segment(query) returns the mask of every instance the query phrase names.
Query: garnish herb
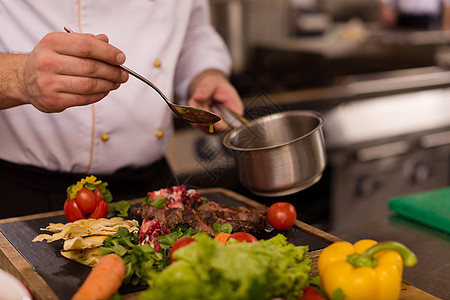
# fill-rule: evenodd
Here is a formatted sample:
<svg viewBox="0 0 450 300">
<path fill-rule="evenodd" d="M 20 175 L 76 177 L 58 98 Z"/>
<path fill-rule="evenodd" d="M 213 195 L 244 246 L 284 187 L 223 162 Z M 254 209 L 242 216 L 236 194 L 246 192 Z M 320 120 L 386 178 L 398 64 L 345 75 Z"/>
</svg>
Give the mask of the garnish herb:
<svg viewBox="0 0 450 300">
<path fill-rule="evenodd" d="M 170 264 L 170 249 L 177 240 L 183 237 L 190 237 L 196 234 L 194 228 L 183 226 L 178 226 L 171 234 L 158 236 L 157 240 L 160 244 L 162 251 L 157 253 L 150 244 L 139 245 L 139 236 L 138 231 L 130 232 L 124 227 L 119 228 L 116 234 L 104 241 L 103 245 L 99 250 L 102 255 L 114 253 L 120 256 L 124 261 L 126 265 L 126 272 L 123 284 L 140 285 L 147 285 L 150 271 L 160 271 Z"/>
<path fill-rule="evenodd" d="M 153 201 L 151 200 L 149 195 L 147 195 L 143 203 L 144 204 L 150 204 L 156 207 L 157 208 L 161 208 L 159 209 L 165 208 L 166 204 L 170 201 L 169 200 L 168 198 L 164 198 L 160 196 L 159 196 Z"/>
<path fill-rule="evenodd" d="M 218 222 L 216 222 L 215 224 L 214 222 L 213 228 L 216 236 L 219 232 L 230 233 L 231 235 L 232 229 L 233 229 L 231 224 L 227 223 L 224 223 L 222 224 Z"/>
<path fill-rule="evenodd" d="M 146 285 L 149 278 L 148 275 L 152 269 L 161 270 L 168 264 L 162 253 L 156 252 L 149 244 L 139 245 L 138 232 L 129 232 L 127 228 L 121 227 L 116 234 L 104 241 L 103 245 L 99 250 L 102 255 L 114 253 L 120 256 L 124 261 L 126 265 L 126 272 L 123 284 L 142 285 Z"/>
</svg>

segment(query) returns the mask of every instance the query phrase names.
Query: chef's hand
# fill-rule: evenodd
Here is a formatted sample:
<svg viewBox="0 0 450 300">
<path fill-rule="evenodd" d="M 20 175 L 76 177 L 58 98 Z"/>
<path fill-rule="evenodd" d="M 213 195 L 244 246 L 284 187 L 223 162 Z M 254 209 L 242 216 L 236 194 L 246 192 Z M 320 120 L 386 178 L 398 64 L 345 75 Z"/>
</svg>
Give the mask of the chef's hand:
<svg viewBox="0 0 450 300">
<path fill-rule="evenodd" d="M 242 115 L 244 111 L 244 107 L 242 101 L 235 88 L 231 84 L 226 76 L 221 72 L 217 70 L 206 70 L 196 77 L 191 84 L 189 90 L 190 98 L 188 101 L 188 105 L 209 111 L 212 111 L 211 107 L 215 105 L 223 105 L 235 112 Z M 222 121 L 220 121 L 214 124 L 214 130 L 218 132 L 228 129 L 226 124 Z M 208 126 L 196 125 L 196 126 L 207 130 Z"/>
<path fill-rule="evenodd" d="M 109 44 L 107 36 L 103 34 L 99 35 L 71 33 L 56 33 L 48 33 L 36 46 L 30 54 L 26 55 L 26 60 L 23 69 L 22 93 L 26 102 L 31 104 L 43 112 L 60 112 L 69 107 L 85 105 L 99 101 L 111 91 L 117 89 L 120 85 L 128 80 L 128 74 L 117 66 L 125 62 L 125 55 L 120 50 Z"/>
</svg>

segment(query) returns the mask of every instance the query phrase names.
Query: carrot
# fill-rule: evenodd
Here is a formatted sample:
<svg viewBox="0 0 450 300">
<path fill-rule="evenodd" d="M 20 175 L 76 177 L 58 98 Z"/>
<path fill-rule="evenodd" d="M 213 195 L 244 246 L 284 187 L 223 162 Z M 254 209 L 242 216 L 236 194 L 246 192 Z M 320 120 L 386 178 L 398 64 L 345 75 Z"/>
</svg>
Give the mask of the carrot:
<svg viewBox="0 0 450 300">
<path fill-rule="evenodd" d="M 214 241 L 215 240 L 223 244 L 226 244 L 226 242 L 228 238 L 230 235 L 229 233 L 221 232 L 220 232 L 214 237 Z"/>
<path fill-rule="evenodd" d="M 72 298 L 72 300 L 83 300 L 104 299 L 108 299 L 115 294 L 121 285 L 125 274 L 125 263 L 117 254 L 108 254 L 100 259 L 98 263 L 93 268 L 79 289 Z"/>
</svg>

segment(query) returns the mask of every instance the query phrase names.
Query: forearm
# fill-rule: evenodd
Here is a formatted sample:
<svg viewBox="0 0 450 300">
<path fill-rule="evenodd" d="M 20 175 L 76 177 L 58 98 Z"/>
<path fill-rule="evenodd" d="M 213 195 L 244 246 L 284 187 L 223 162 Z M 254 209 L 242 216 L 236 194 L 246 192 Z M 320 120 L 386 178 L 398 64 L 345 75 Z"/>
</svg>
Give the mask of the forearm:
<svg viewBox="0 0 450 300">
<path fill-rule="evenodd" d="M 21 85 L 22 81 L 22 72 L 26 59 L 26 54 L 18 54 L 0 53 L 0 65 L 1 63 L 0 72 L 0 109 L 5 109 L 24 104 L 27 103 L 23 93 Z"/>
</svg>

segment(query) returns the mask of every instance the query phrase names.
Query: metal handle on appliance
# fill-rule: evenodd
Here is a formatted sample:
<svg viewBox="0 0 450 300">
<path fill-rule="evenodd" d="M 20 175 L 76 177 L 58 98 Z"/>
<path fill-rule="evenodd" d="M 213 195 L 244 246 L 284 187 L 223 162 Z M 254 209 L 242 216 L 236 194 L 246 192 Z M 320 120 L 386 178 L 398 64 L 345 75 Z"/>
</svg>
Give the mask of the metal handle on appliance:
<svg viewBox="0 0 450 300">
<path fill-rule="evenodd" d="M 400 141 L 376 146 L 364 148 L 357 151 L 356 156 L 358 160 L 362 162 L 385 158 L 394 156 L 407 153 L 411 147 L 409 143 L 405 141 Z"/>
</svg>

